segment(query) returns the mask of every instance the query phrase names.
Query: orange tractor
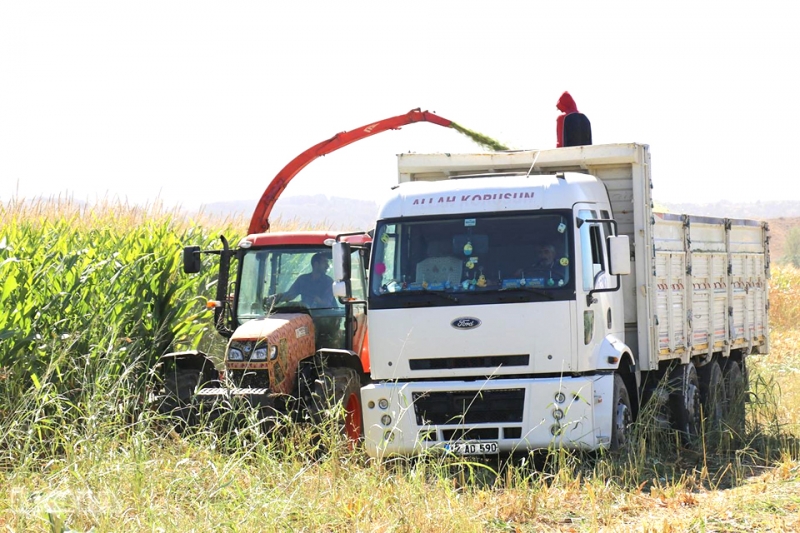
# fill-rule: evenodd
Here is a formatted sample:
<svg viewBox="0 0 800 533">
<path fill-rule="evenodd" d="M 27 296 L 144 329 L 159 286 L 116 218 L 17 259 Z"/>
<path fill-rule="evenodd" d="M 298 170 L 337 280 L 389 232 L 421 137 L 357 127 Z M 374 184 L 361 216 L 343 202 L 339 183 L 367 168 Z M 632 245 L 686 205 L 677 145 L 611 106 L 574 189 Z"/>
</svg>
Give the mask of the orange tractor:
<svg viewBox="0 0 800 533">
<path fill-rule="evenodd" d="M 247 235 L 234 248 L 221 236 L 222 249 L 202 250 L 197 245 L 184 248 L 184 272 L 193 274 L 201 270 L 201 254 L 219 255 L 219 277 L 214 300 L 209 301 L 217 332 L 228 340 L 221 368 L 206 354 L 196 350 L 164 354 L 160 360 L 162 386 L 158 399 L 162 411 L 179 417 L 187 425 L 197 424 L 201 412 L 215 413 L 239 404 L 253 406 L 264 418 L 280 413 L 307 416 L 318 421 L 330 405 L 343 405 L 345 413 L 345 433 L 355 441 L 362 435 L 360 387 L 370 381 L 370 371 L 366 314 L 366 278 L 371 240 L 369 233 L 307 232 L 270 233 L 269 213 L 290 180 L 311 161 L 358 140 L 411 123 L 425 121 L 448 127 L 452 123 L 432 113 L 417 110 L 335 135 L 300 154 L 278 173 L 263 194 L 252 217 Z M 352 264 L 351 278 L 352 298 L 347 305 L 333 297 L 328 271 L 331 246 L 337 239 L 350 244 Z"/>
</svg>

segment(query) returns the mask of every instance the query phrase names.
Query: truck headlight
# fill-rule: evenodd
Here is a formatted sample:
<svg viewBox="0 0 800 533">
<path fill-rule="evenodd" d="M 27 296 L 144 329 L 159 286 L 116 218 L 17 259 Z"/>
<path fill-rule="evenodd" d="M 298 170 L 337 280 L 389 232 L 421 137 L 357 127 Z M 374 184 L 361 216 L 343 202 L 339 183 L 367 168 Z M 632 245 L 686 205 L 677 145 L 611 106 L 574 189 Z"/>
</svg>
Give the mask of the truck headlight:
<svg viewBox="0 0 800 533">
<path fill-rule="evenodd" d="M 251 357 L 251 361 L 257 361 L 266 360 L 267 354 L 267 348 L 265 347 L 260 347 L 262 348 L 257 348 L 253 353 Z"/>
<path fill-rule="evenodd" d="M 271 361 L 276 359 L 278 354 L 278 349 L 277 345 L 273 345 L 269 346 L 269 358 Z"/>
<path fill-rule="evenodd" d="M 230 348 L 228 354 L 228 359 L 232 361 L 242 361 L 243 359 L 243 355 L 241 350 L 233 348 Z"/>
</svg>

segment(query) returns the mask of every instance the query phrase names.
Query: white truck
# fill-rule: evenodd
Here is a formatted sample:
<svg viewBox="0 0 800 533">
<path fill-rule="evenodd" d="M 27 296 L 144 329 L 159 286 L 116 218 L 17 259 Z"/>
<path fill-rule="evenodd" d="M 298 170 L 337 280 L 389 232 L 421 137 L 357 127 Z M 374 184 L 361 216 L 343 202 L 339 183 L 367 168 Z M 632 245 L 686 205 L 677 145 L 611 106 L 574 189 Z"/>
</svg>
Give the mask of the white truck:
<svg viewBox="0 0 800 533">
<path fill-rule="evenodd" d="M 560 446 L 585 449 L 624 447 L 629 427 L 660 382 L 669 388 L 661 394 L 670 424 L 687 439 L 699 435 L 705 417 L 738 432 L 743 422 L 747 354 L 768 352 L 768 224 L 736 218 L 717 218 L 654 212 L 651 197 L 651 164 L 647 144 L 612 144 L 540 150 L 470 154 L 400 154 L 399 184 L 379 212 L 371 258 L 368 297 L 369 346 L 372 383 L 361 389 L 365 445 L 370 456 L 415 455 L 429 448 L 442 448 L 457 454 L 490 454 Z M 335 293 L 345 301 L 349 299 L 347 243 L 334 244 Z"/>
</svg>

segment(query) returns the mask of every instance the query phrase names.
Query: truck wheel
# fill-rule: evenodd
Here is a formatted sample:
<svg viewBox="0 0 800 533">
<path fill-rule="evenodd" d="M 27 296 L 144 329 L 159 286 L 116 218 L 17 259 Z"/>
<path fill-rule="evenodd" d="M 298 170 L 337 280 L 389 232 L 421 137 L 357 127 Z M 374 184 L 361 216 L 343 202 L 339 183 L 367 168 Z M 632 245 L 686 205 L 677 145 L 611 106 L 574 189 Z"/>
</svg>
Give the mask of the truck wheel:
<svg viewBox="0 0 800 533">
<path fill-rule="evenodd" d="M 344 410 L 343 432 L 353 442 L 357 441 L 363 436 L 363 430 L 360 391 L 360 381 L 358 373 L 354 369 L 343 367 L 330 367 L 323 370 L 319 377 L 315 382 L 312 394 L 311 416 L 314 421 L 322 422 L 341 405 Z"/>
<path fill-rule="evenodd" d="M 700 392 L 703 409 L 703 414 L 707 422 L 707 427 L 712 430 L 720 430 L 724 417 L 725 403 L 727 396 L 721 367 L 717 361 L 713 361 L 700 369 L 699 373 L 700 383 Z"/>
<path fill-rule="evenodd" d="M 700 391 L 698 377 L 696 369 L 692 363 L 680 364 L 671 370 L 669 385 L 669 400 L 672 428 L 679 432 L 682 443 L 686 446 L 692 446 L 696 441 L 699 435 L 701 422 L 700 415 Z"/>
<path fill-rule="evenodd" d="M 629 438 L 629 429 L 632 423 L 632 413 L 631 404 L 628 391 L 621 376 L 615 373 L 614 378 L 614 387 L 613 402 L 614 408 L 611 441 L 610 446 L 612 451 L 626 450 Z"/>
<path fill-rule="evenodd" d="M 725 366 L 723 374 L 726 387 L 726 395 L 724 409 L 724 419 L 726 424 L 737 437 L 741 437 L 745 430 L 745 408 L 747 384 L 739 362 L 730 359 Z"/>
</svg>

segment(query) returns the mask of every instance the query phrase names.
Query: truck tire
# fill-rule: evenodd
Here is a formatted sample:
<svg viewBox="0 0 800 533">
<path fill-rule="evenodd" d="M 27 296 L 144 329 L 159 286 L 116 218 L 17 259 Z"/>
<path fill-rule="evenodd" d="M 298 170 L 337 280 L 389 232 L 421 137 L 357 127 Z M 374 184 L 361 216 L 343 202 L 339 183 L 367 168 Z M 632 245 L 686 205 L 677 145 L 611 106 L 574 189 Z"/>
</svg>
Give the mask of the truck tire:
<svg viewBox="0 0 800 533">
<path fill-rule="evenodd" d="M 725 405 L 727 397 L 725 383 L 722 370 L 718 362 L 715 360 L 701 368 L 699 375 L 701 401 L 707 428 L 713 431 L 717 431 L 721 429 L 724 418 Z"/>
<path fill-rule="evenodd" d="M 669 402 L 672 428 L 679 432 L 682 444 L 689 447 L 695 445 L 700 433 L 701 421 L 700 414 L 700 390 L 698 377 L 696 369 L 692 363 L 680 364 L 673 368 L 670 374 L 669 385 Z"/>
<path fill-rule="evenodd" d="M 745 431 L 745 407 L 747 391 L 747 384 L 745 376 L 739 363 L 734 360 L 728 360 L 723 372 L 724 380 L 726 387 L 726 394 L 724 410 L 724 421 L 735 437 L 741 438 Z"/>
<path fill-rule="evenodd" d="M 623 451 L 628 447 L 629 441 L 629 433 L 630 427 L 633 421 L 632 411 L 629 393 L 622 378 L 619 374 L 614 374 L 614 384 L 613 403 L 614 407 L 610 447 L 612 451 Z"/>
<path fill-rule="evenodd" d="M 320 374 L 314 384 L 310 405 L 311 417 L 316 423 L 325 422 L 332 414 L 336 417 L 340 405 L 344 409 L 344 415 L 343 420 L 337 420 L 344 434 L 353 442 L 358 441 L 363 435 L 363 430 L 360 391 L 360 381 L 358 373 L 354 369 L 343 367 L 327 367 Z"/>
</svg>

